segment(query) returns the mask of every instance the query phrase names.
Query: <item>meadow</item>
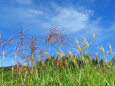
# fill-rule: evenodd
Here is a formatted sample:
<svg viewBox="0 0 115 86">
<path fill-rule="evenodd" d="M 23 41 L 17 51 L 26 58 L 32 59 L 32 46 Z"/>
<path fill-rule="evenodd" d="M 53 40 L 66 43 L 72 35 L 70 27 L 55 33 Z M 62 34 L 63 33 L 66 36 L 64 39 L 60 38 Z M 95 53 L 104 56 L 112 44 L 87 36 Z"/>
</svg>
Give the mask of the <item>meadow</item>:
<svg viewBox="0 0 115 86">
<path fill-rule="evenodd" d="M 55 29 L 51 29 L 46 37 L 45 42 L 47 46 L 47 48 L 40 47 L 40 38 L 38 38 L 31 36 L 27 34 L 22 30 L 14 36 L 9 39 L 2 39 L 1 35 L 0 38 L 1 59 L 3 63 L 4 58 L 8 58 L 10 54 L 17 62 L 17 64 L 13 66 L 4 67 L 2 62 L 2 67 L 0 67 L 0 86 L 115 86 L 115 53 L 113 52 L 112 51 L 112 47 L 110 43 L 109 44 L 108 48 L 106 49 L 101 45 L 102 46 L 97 46 L 98 50 L 97 52 L 96 50 L 94 54 L 88 52 L 90 52 L 89 48 L 96 42 L 95 37 L 95 33 L 92 34 L 93 42 L 90 43 L 86 38 L 81 41 L 77 40 L 75 42 L 74 52 L 70 51 L 64 51 L 63 47 L 67 47 L 69 43 L 66 43 L 71 40 L 66 36 L 65 35 L 63 31 L 59 31 Z M 49 52 L 48 50 L 51 50 L 51 47 L 56 48 L 56 52 L 53 51 L 53 50 Z M 22 63 L 20 62 L 15 59 L 20 58 L 24 62 Z M 106 60 L 106 56 L 110 58 L 110 60 Z M 56 53 L 53 55 L 49 54 L 52 52 Z M 8 48 L 9 52 L 4 51 Z M 10 46 L 13 46 L 10 51 Z"/>
</svg>

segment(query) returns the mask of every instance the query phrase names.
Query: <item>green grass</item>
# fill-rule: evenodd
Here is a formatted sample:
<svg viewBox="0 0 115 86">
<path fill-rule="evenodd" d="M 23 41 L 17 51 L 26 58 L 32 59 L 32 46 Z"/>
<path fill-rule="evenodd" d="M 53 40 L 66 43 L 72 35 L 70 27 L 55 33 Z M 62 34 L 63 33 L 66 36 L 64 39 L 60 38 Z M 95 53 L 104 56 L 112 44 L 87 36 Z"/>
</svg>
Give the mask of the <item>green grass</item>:
<svg viewBox="0 0 115 86">
<path fill-rule="evenodd" d="M 75 51 L 78 51 L 74 54 L 70 52 L 65 53 L 64 51 L 61 51 L 62 45 L 63 45 L 62 40 L 66 39 L 64 38 L 66 37 L 62 34 L 64 33 L 59 33 L 58 31 L 54 29 L 53 31 L 52 29 L 48 37 L 48 39 L 49 45 L 54 47 L 55 43 L 58 44 L 57 52 L 58 51 L 55 57 L 57 58 L 55 58 L 49 54 L 46 50 L 39 48 L 38 44 L 37 46 L 38 39 L 34 39 L 33 37 L 25 35 L 22 31 L 21 31 L 16 40 L 17 41 L 12 40 L 6 41 L 6 43 L 4 44 L 8 44 L 10 42 L 14 41 L 14 42 L 13 46 L 16 42 L 16 46 L 15 45 L 14 48 L 16 47 L 16 52 L 12 54 L 16 55 L 14 57 L 15 59 L 22 56 L 23 57 L 31 57 L 29 58 L 29 64 L 30 62 L 31 66 L 25 66 L 18 64 L 16 66 L 4 67 L 2 66 L 0 69 L 0 86 L 115 86 L 115 53 L 112 52 L 111 46 L 110 44 L 106 51 L 105 51 L 102 45 L 100 48 L 98 45 L 98 49 L 101 51 L 98 56 L 97 52 L 96 55 L 93 54 L 94 58 L 94 59 L 87 53 L 86 53 L 91 45 L 92 45 L 92 43 L 88 43 L 88 42 L 86 39 L 81 42 L 80 43 L 77 39 L 75 46 L 76 45 L 77 49 L 76 47 Z M 0 44 L 1 44 L 3 48 L 1 48 L 1 53 L 2 63 L 5 57 L 5 50 L 3 53 L 4 48 L 3 45 L 5 46 L 2 42 L 0 37 Z M 105 61 L 105 60 L 101 58 L 103 57 L 105 58 L 108 57 L 112 59 L 108 61 Z M 95 35 L 93 35 L 93 38 L 95 38 Z M 23 58 L 21 59 L 26 59 L 24 58 Z"/>
<path fill-rule="evenodd" d="M 115 84 L 115 65 L 108 67 L 100 64 L 94 65 L 92 63 L 90 64 L 86 64 L 79 67 L 75 67 L 68 63 L 71 66 L 65 66 L 64 68 L 60 67 L 57 67 L 57 66 L 53 64 L 48 64 L 50 65 L 43 64 L 39 67 L 33 67 L 33 72 L 31 68 L 26 70 L 22 72 L 20 76 L 18 75 L 14 72 L 13 79 L 12 76 L 12 72 L 11 67 L 7 68 L 7 71 L 4 71 L 4 78 L 3 85 L 1 80 L 0 83 L 1 85 L 6 86 L 38 86 L 114 86 Z M 34 70 L 38 70 L 37 72 Z M 15 69 L 14 71 L 16 71 Z"/>
</svg>

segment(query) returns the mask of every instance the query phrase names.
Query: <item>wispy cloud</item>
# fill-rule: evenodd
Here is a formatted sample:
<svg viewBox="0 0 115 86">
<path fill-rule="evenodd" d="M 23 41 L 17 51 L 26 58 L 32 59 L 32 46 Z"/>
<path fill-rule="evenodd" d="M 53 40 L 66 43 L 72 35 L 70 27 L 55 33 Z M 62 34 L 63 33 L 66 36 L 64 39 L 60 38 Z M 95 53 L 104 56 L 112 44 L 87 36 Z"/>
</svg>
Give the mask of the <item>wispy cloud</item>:
<svg viewBox="0 0 115 86">
<path fill-rule="evenodd" d="M 24 18 L 24 19 L 27 18 L 33 18 L 34 21 L 34 18 L 43 14 L 43 11 L 39 10 L 40 9 L 28 8 L 18 8 L 14 10 L 15 14 L 16 15 L 17 15 L 21 18 Z M 24 20 L 22 19 L 22 21 Z"/>
<path fill-rule="evenodd" d="M 84 12 L 83 10 L 81 11 L 77 9 L 73 8 L 60 8 L 57 10 L 57 14 L 55 15 L 51 18 L 50 19 L 50 23 L 54 25 L 55 26 L 61 27 L 66 29 L 70 32 L 75 32 L 81 30 L 87 30 L 87 29 L 91 27 L 89 26 L 94 26 L 94 22 L 96 25 L 96 20 L 92 21 L 94 20 L 91 20 L 90 16 L 91 17 L 93 12 L 90 10 L 84 9 Z M 97 23 L 98 25 L 98 22 Z"/>
<path fill-rule="evenodd" d="M 31 21 L 35 22 L 33 21 L 39 20 L 40 17 L 43 13 L 43 11 L 41 10 L 29 7 L 28 8 L 22 7 L 15 8 L 13 7 L 8 7 L 10 8 L 4 7 L 4 13 L 1 14 L 0 17 L 1 20 L 0 21 L 3 23 L 12 24 L 10 25 L 14 24 L 13 21 L 14 23 L 15 21 L 15 24 L 21 22 L 19 23 L 24 24 L 30 25 L 28 24 L 33 23 Z"/>
<path fill-rule="evenodd" d="M 25 4 L 29 5 L 32 4 L 32 0 L 14 0 L 16 3 L 21 4 Z"/>
<path fill-rule="evenodd" d="M 38 15 L 42 15 L 43 13 L 44 12 L 39 10 L 33 9 L 28 9 L 29 13 Z"/>
<path fill-rule="evenodd" d="M 84 2 L 90 3 L 94 3 L 96 1 L 94 0 L 80 0 L 78 1 L 83 3 Z"/>
<path fill-rule="evenodd" d="M 114 30 L 115 32 L 115 24 L 112 25 L 112 30 Z"/>
<path fill-rule="evenodd" d="M 55 4 L 55 7 L 54 4 L 46 8 L 38 8 L 40 7 L 34 8 L 33 6 L 25 7 L 21 6 L 17 8 L 13 7 L 8 7 L 10 8 L 4 7 L 5 13 L 5 15 L 8 14 L 7 18 L 6 16 L 5 18 L 4 15 L 0 15 L 1 21 L 2 22 L 4 22 L 8 24 L 15 24 L 11 22 L 20 23 L 26 27 L 31 27 L 35 30 L 37 31 L 41 30 L 37 28 L 42 28 L 42 30 L 45 30 L 51 28 L 51 26 L 59 28 L 63 28 L 69 33 L 71 33 L 79 31 L 84 31 L 86 33 L 96 32 L 101 31 L 101 27 L 102 28 L 99 24 L 101 19 L 99 18 L 94 19 L 90 18 L 93 16 L 93 10 L 87 9 L 80 6 L 79 6 L 76 8 L 72 6 L 67 7 L 63 7 Z M 16 0 L 17 2 L 21 4 L 28 3 L 32 3 L 31 0 Z M 37 29 L 34 29 L 35 28 Z"/>
<path fill-rule="evenodd" d="M 54 6 L 53 7 L 54 10 L 44 12 L 43 16 L 45 16 L 47 21 L 49 22 L 44 22 L 43 20 L 42 24 L 43 22 L 43 26 L 47 26 L 44 28 L 47 28 L 52 25 L 52 26 L 57 28 L 59 29 L 61 28 L 62 30 L 62 28 L 66 30 L 68 32 L 66 33 L 71 33 L 81 31 L 85 31 L 83 32 L 90 34 L 88 33 L 95 32 L 99 32 L 102 27 L 99 24 L 101 20 L 101 18 L 100 17 L 95 19 L 92 19 L 93 15 L 93 10 L 83 8 L 79 6 L 80 7 L 75 8 L 71 6 L 69 7 L 61 7 L 56 5 Z M 49 17 L 46 17 L 47 16 Z"/>
<path fill-rule="evenodd" d="M 89 21 L 89 14 L 80 13 L 79 11 L 73 9 L 65 8 L 60 8 L 58 12 L 59 12 L 56 16 L 52 17 L 51 22 L 52 23 L 57 26 L 63 27 L 67 29 L 69 29 L 73 32 L 74 31 L 80 30 L 84 28 L 85 28 L 85 27 Z"/>
</svg>

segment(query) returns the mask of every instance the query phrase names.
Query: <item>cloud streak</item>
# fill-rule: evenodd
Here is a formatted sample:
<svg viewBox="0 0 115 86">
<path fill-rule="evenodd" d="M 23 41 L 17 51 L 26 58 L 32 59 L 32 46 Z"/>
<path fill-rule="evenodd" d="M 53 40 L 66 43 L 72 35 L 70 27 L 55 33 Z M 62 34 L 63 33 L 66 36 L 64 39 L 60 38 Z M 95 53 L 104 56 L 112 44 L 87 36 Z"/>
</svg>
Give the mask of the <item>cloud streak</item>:
<svg viewBox="0 0 115 86">
<path fill-rule="evenodd" d="M 21 4 L 31 5 L 32 4 L 32 0 L 15 0 L 16 3 Z"/>
<path fill-rule="evenodd" d="M 9 26 L 13 26 L 15 24 L 21 24 L 25 27 L 29 27 L 31 28 L 35 31 L 40 31 L 40 30 L 44 31 L 52 27 L 55 27 L 59 29 L 65 29 L 67 33 L 71 33 L 84 32 L 86 34 L 91 34 L 92 32 L 101 33 L 103 31 L 104 27 L 100 25 L 101 18 L 98 18 L 92 19 L 94 13 L 93 10 L 88 9 L 84 8 L 81 7 L 83 6 L 79 6 L 76 8 L 72 6 L 67 7 L 63 7 L 55 4 L 55 6 L 51 4 L 49 7 L 45 8 L 38 8 L 40 7 L 35 8 L 34 6 L 22 7 L 22 6 L 15 8 L 17 7 L 8 7 L 10 8 L 4 7 L 4 12 L 3 14 L 0 15 L 0 22 L 2 22 L 2 25 L 8 24 Z M 24 1 L 26 0 L 16 0 L 17 3 L 23 4 L 27 4 L 32 3 L 30 4 L 34 3 L 30 0 Z M 4 13 L 5 13 L 6 16 L 4 16 Z M 2 9 L 1 7 L 0 9 Z"/>
<path fill-rule="evenodd" d="M 94 24 L 96 20 L 92 21 L 90 17 L 92 16 L 92 11 L 90 10 L 84 9 L 84 12 L 83 10 L 81 11 L 77 10 L 79 9 L 69 8 L 59 8 L 57 14 L 55 15 L 50 19 L 50 23 L 54 25 L 55 26 L 62 27 L 66 29 L 67 29 L 67 31 L 71 32 L 75 32 L 81 30 L 87 30 L 87 29 L 91 27 L 89 26 L 94 26 Z"/>
</svg>

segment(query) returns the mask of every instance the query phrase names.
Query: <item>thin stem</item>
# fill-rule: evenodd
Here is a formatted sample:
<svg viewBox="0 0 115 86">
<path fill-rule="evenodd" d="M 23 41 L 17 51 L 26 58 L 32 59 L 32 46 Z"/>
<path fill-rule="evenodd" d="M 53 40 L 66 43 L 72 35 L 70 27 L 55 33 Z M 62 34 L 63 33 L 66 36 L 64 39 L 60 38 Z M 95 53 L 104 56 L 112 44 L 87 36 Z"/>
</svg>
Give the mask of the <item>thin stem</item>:
<svg viewBox="0 0 115 86">
<path fill-rule="evenodd" d="M 2 64 L 2 85 L 3 83 L 3 57 L 2 50 L 2 46 L 1 48 L 1 52 Z"/>
</svg>

